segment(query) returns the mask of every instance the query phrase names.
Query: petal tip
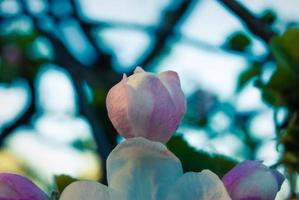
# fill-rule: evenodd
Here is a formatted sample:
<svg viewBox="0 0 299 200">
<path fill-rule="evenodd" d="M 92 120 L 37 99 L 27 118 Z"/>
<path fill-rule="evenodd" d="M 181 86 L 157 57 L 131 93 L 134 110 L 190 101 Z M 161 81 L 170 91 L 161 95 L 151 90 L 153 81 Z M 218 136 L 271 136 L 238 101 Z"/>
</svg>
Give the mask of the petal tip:
<svg viewBox="0 0 299 200">
<path fill-rule="evenodd" d="M 125 80 L 125 82 L 128 78 L 126 74 L 124 72 L 123 75 L 122 80 Z"/>
<path fill-rule="evenodd" d="M 143 67 L 137 66 L 134 71 L 134 75 L 136 73 L 144 73 L 145 71 L 141 68 Z"/>
</svg>

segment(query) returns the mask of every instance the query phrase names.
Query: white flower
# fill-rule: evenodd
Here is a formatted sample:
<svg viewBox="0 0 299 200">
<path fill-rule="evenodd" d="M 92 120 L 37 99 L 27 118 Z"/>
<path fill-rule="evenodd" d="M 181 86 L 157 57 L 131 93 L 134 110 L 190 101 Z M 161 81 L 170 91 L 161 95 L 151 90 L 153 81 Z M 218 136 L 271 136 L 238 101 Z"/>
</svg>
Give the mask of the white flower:
<svg viewBox="0 0 299 200">
<path fill-rule="evenodd" d="M 107 163 L 107 175 L 109 187 L 93 181 L 82 181 L 74 182 L 65 189 L 61 195 L 60 200 L 229 200 L 230 198 L 221 180 L 213 172 L 206 170 L 199 173 L 194 172 L 190 172 L 183 174 L 182 166 L 178 158 L 169 151 L 164 144 L 148 140 L 144 138 L 139 137 L 128 139 L 119 145 L 110 153 Z"/>
</svg>

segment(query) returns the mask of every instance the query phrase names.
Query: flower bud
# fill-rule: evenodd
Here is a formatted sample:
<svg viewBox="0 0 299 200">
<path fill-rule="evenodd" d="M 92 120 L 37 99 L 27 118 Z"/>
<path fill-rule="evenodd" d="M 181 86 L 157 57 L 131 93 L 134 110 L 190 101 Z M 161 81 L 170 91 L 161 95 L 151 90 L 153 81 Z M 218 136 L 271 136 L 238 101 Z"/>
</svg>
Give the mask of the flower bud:
<svg viewBox="0 0 299 200">
<path fill-rule="evenodd" d="M 26 178 L 19 175 L 6 173 L 0 173 L 0 200 L 49 200 L 49 199 L 46 194 L 42 191 L 32 182 Z"/>
<path fill-rule="evenodd" d="M 143 71 L 140 67 L 137 67 L 133 75 L 128 77 L 124 75 L 123 79 L 110 90 L 107 97 L 106 102 L 109 117 L 117 131 L 126 138 L 137 137 L 144 137 L 151 140 L 162 142 L 167 142 L 177 128 L 186 109 L 186 101 L 180 85 L 180 81 L 176 72 L 170 71 L 163 72 L 156 76 L 154 74 Z"/>
<path fill-rule="evenodd" d="M 226 174 L 224 175 L 223 180 L 225 186 L 232 200 L 274 200 L 277 193 L 280 189 L 284 178 L 277 170 L 270 169 L 264 165 L 259 161 L 244 161 L 235 167 Z"/>
</svg>

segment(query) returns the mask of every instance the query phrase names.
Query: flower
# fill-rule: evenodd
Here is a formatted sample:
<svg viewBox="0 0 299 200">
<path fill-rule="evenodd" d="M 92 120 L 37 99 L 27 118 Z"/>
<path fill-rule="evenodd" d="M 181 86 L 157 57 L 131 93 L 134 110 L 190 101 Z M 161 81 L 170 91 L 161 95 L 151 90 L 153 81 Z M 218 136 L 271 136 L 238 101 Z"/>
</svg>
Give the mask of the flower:
<svg viewBox="0 0 299 200">
<path fill-rule="evenodd" d="M 183 173 L 182 165 L 178 158 L 168 150 L 163 143 L 167 142 L 178 125 L 185 111 L 186 104 L 177 74 L 171 71 L 163 72 L 156 76 L 144 71 L 140 68 L 136 68 L 134 75 L 127 78 L 124 74 L 123 80 L 112 88 L 109 92 L 106 101 L 109 117 L 118 132 L 127 138 L 124 142 L 118 144 L 108 157 L 107 162 L 107 174 L 108 186 L 92 181 L 78 181 L 68 185 L 61 195 L 60 200 L 231 200 L 273 200 L 282 183 L 283 177 L 277 171 L 269 169 L 259 162 L 251 161 L 244 162 L 237 166 L 225 175 L 223 182 L 212 172 L 206 169 L 199 173 L 193 172 Z M 261 187 L 261 182 L 269 185 Z"/>
<path fill-rule="evenodd" d="M 60 200 L 202 200 L 229 200 L 230 198 L 222 182 L 215 174 L 208 170 L 204 170 L 200 173 L 190 172 L 183 174 L 182 166 L 177 157 L 168 150 L 164 144 L 139 137 L 127 139 L 117 146 L 110 154 L 107 161 L 107 177 L 109 187 L 93 181 L 78 181 L 71 184 L 65 189 L 61 195 Z"/>
<path fill-rule="evenodd" d="M 244 161 L 235 167 L 226 174 L 222 179 L 227 190 L 232 199 L 233 200 L 274 200 L 277 193 L 280 189 L 284 178 L 277 170 L 270 169 L 264 165 L 259 161 Z"/>
<path fill-rule="evenodd" d="M 132 76 L 127 77 L 124 74 L 123 79 L 110 90 L 107 96 L 106 103 L 109 117 L 112 123 L 118 132 L 126 138 L 137 137 L 144 137 L 151 140 L 162 142 L 167 142 L 177 128 L 186 109 L 186 101 L 180 85 L 180 81 L 176 72 L 172 71 L 163 72 L 155 76 L 154 74 L 146 72 L 139 67 L 137 67 Z"/>
<path fill-rule="evenodd" d="M 22 176 L 16 174 L 4 173 L 0 173 L 0 200 L 49 200 L 49 199 L 45 193 L 41 190 L 32 182 L 26 178 Z"/>
<path fill-rule="evenodd" d="M 109 92 L 107 98 L 107 106 L 109 118 L 119 133 L 128 138 L 120 144 L 111 152 L 107 160 L 107 173 L 108 187 L 99 183 L 92 181 L 78 181 L 71 184 L 65 189 L 61 195 L 60 200 L 169 200 L 196 200 L 200 199 L 209 200 L 229 200 L 230 198 L 222 182 L 215 174 L 208 170 L 205 170 L 199 173 L 191 172 L 183 174 L 182 166 L 178 158 L 168 150 L 162 142 L 167 142 L 177 127 L 185 111 L 186 105 L 186 101 L 180 86 L 180 82 L 177 74 L 171 71 L 163 72 L 156 76 L 150 73 L 145 72 L 140 68 L 136 68 L 134 75 L 127 78 L 124 74 L 123 80 L 112 88 Z"/>
</svg>

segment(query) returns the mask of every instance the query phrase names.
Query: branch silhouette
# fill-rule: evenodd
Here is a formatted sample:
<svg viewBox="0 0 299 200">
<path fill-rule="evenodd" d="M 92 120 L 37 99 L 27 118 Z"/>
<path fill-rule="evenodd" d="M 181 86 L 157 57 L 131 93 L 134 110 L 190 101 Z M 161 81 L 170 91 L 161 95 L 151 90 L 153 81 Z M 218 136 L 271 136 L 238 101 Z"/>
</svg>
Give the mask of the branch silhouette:
<svg viewBox="0 0 299 200">
<path fill-rule="evenodd" d="M 273 36 L 275 35 L 274 31 L 257 17 L 248 9 L 244 6 L 238 1 L 232 0 L 218 0 L 221 4 L 227 8 L 238 17 L 239 17 L 245 26 L 254 34 L 260 38 L 266 43 L 268 43 Z"/>
</svg>

